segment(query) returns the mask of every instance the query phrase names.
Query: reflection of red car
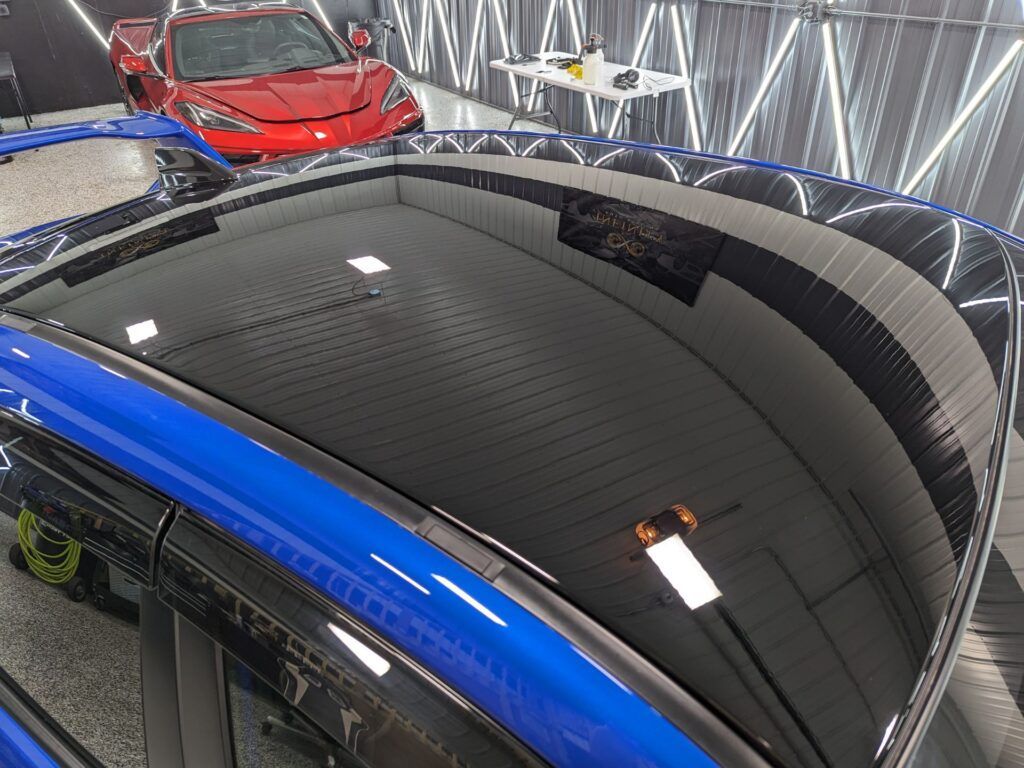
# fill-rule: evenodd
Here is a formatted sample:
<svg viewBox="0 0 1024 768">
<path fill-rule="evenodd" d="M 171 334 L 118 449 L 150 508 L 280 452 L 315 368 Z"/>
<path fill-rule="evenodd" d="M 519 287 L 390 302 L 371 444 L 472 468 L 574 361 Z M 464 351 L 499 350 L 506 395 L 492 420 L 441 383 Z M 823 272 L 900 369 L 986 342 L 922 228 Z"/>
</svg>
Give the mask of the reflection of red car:
<svg viewBox="0 0 1024 768">
<path fill-rule="evenodd" d="M 252 163 L 280 156 L 351 144 L 422 128 L 424 115 L 401 74 L 383 62 L 359 55 L 311 15 L 297 8 L 245 5 L 191 8 L 155 18 L 120 20 L 113 27 L 110 56 L 128 107 L 167 114 L 198 130 L 205 140 L 235 164 Z M 353 42 L 361 50 L 370 42 L 365 32 L 356 32 Z"/>
</svg>

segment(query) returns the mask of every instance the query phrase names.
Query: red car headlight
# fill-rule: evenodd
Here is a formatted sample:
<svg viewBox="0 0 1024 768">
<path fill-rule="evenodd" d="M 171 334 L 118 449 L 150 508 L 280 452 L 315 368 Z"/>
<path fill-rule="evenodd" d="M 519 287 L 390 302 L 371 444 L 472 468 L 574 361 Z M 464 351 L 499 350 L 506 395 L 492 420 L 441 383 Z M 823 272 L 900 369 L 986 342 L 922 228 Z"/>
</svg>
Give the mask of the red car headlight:
<svg viewBox="0 0 1024 768">
<path fill-rule="evenodd" d="M 411 92 L 404 78 L 397 72 L 386 89 L 381 101 L 380 112 L 383 115 L 404 101 L 412 96 Z"/>
<path fill-rule="evenodd" d="M 175 106 L 181 114 L 196 125 L 204 128 L 227 131 L 251 133 L 262 133 L 257 128 L 237 118 L 231 117 L 220 112 L 185 101 L 175 102 Z"/>
</svg>

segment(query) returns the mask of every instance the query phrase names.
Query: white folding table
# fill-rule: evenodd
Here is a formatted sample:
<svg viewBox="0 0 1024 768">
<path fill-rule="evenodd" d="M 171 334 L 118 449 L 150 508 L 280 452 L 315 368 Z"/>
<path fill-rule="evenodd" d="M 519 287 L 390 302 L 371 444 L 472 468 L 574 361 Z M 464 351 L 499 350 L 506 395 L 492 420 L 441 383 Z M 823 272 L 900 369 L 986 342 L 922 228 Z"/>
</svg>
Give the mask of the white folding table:
<svg viewBox="0 0 1024 768">
<path fill-rule="evenodd" d="M 676 75 L 634 67 L 640 73 L 636 88 L 620 89 L 613 86 L 613 79 L 618 74 L 626 71 L 632 67 L 605 61 L 601 80 L 593 85 L 587 85 L 580 79 L 573 78 L 567 71 L 547 63 L 547 59 L 572 57 L 566 52 L 544 52 L 535 54 L 541 60 L 525 64 L 508 64 L 502 59 L 491 61 L 489 66 L 493 69 L 510 73 L 516 76 L 539 83 L 542 87 L 525 92 L 517 92 L 517 105 L 508 129 L 518 120 L 536 118 L 551 114 L 560 133 L 561 124 L 548 96 L 549 89 L 556 87 L 578 92 L 617 103 L 624 117 L 651 124 L 657 142 L 661 143 L 657 122 L 658 96 L 663 93 L 688 87 L 692 84 L 689 79 Z M 654 117 L 650 120 L 631 114 L 626 107 L 628 101 L 649 96 L 654 99 Z M 545 109 L 537 112 L 528 112 L 523 109 L 523 99 L 543 97 Z"/>
</svg>

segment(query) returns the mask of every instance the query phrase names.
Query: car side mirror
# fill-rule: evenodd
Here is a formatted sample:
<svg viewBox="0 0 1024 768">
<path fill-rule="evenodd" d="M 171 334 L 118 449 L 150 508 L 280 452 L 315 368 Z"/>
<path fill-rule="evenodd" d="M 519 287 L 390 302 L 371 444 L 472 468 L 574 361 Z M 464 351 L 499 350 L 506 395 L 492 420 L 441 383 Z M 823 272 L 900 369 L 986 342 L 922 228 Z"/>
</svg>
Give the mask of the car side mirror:
<svg viewBox="0 0 1024 768">
<path fill-rule="evenodd" d="M 122 70 L 127 73 L 136 74 L 147 74 L 149 71 L 149 66 L 146 60 L 143 56 L 131 54 L 125 54 L 120 57 L 119 63 Z"/>
<path fill-rule="evenodd" d="M 350 36 L 350 39 L 357 52 L 361 52 L 371 45 L 372 41 L 371 37 L 367 30 L 361 28 L 353 31 Z"/>
</svg>

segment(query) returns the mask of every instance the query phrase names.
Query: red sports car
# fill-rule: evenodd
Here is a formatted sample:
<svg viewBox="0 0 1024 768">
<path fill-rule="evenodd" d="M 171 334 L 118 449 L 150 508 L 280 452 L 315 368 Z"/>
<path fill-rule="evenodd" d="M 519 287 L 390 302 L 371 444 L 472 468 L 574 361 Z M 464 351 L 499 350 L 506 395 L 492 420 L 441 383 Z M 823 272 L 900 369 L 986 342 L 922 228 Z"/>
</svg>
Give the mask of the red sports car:
<svg viewBox="0 0 1024 768">
<path fill-rule="evenodd" d="M 204 139 L 234 164 L 248 164 L 281 156 L 352 144 L 423 128 L 423 113 L 401 73 L 385 63 L 359 54 L 371 42 L 365 31 L 354 33 L 351 47 L 304 10 L 283 6 L 270 7 L 250 4 L 182 9 L 156 18 L 125 19 L 114 23 L 109 53 L 129 111 L 144 110 L 170 115 L 197 130 Z"/>
</svg>

